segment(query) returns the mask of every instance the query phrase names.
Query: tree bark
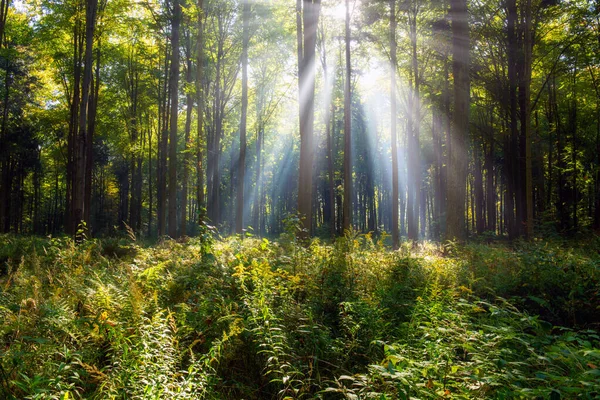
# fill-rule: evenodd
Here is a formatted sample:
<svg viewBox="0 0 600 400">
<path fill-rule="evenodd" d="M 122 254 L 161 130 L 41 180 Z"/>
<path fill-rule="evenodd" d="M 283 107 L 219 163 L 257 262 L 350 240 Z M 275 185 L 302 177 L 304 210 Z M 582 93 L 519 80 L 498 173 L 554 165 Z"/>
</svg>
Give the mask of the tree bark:
<svg viewBox="0 0 600 400">
<path fill-rule="evenodd" d="M 314 126 L 315 58 L 316 36 L 321 5 L 321 0 L 303 0 L 301 24 L 297 18 L 298 35 L 299 79 L 300 135 L 301 140 L 300 149 L 299 181 L 298 198 L 298 212 L 302 218 L 303 230 L 298 233 L 300 237 L 306 239 L 310 234 L 312 222 L 312 181 L 314 152 L 313 139 Z M 297 5 L 301 2 L 298 0 Z"/>
<path fill-rule="evenodd" d="M 391 140 L 392 162 L 392 224 L 391 228 L 392 232 L 392 246 L 394 250 L 399 249 L 399 183 L 397 135 L 397 102 L 396 89 L 397 83 L 396 79 L 397 57 L 396 26 L 397 28 L 396 11 L 396 0 L 390 0 L 390 56 L 391 60 L 390 67 L 390 84 Z"/>
<path fill-rule="evenodd" d="M 243 33 L 242 56 L 242 103 L 240 129 L 240 149 L 238 163 L 238 173 L 236 211 L 236 234 L 243 234 L 244 212 L 244 199 L 245 177 L 247 130 L 248 89 L 248 58 L 249 36 L 249 29 L 250 7 L 249 0 L 243 0 Z"/>
<path fill-rule="evenodd" d="M 344 99 L 344 192 L 343 215 L 343 228 L 344 232 L 352 229 L 352 203 L 353 193 L 352 170 L 352 132 L 351 81 L 351 65 L 350 42 L 350 9 L 349 0 L 345 0 L 346 9 L 345 32 L 345 57 L 346 67 Z"/>
<path fill-rule="evenodd" d="M 159 85 L 158 89 L 159 93 L 159 101 L 158 136 L 158 167 L 157 175 L 158 179 L 157 196 L 157 229 L 159 238 L 167 234 L 166 228 L 167 214 L 167 160 L 168 138 L 168 119 L 169 99 L 168 80 L 170 56 L 167 42 L 165 42 L 164 79 Z"/>
<path fill-rule="evenodd" d="M 448 198 L 447 231 L 446 235 L 447 239 L 453 239 L 462 240 L 466 239 L 465 214 L 465 186 L 467 175 L 467 150 L 466 145 L 469 129 L 469 106 L 470 84 L 469 74 L 470 62 L 470 46 L 467 5 L 467 0 L 450 0 L 450 12 L 452 24 L 454 91 L 454 111 L 452 115 L 453 121 L 451 139 L 451 147 L 448 172 Z"/>
<path fill-rule="evenodd" d="M 90 92 L 93 70 L 93 45 L 95 25 L 98 0 L 87 0 L 86 5 L 85 50 L 83 78 L 81 93 L 81 100 L 79 112 L 79 129 L 74 146 L 75 153 L 74 164 L 75 168 L 74 173 L 73 198 L 72 202 L 73 210 L 73 214 L 72 225 L 79 240 L 84 237 L 78 235 L 80 225 L 84 234 L 88 231 L 86 225 L 81 225 L 84 221 L 85 209 L 90 206 L 85 203 L 85 195 L 87 146 L 91 145 L 88 141 L 88 133 L 87 135 L 90 97 Z"/>
<path fill-rule="evenodd" d="M 169 168 L 168 203 L 168 228 L 169 236 L 173 238 L 177 238 L 177 150 L 178 106 L 178 90 L 180 59 L 180 51 L 179 53 L 181 10 L 179 0 L 173 0 L 173 10 L 171 38 L 172 56 L 169 82 L 171 101 L 170 120 L 169 143 Z"/>
<path fill-rule="evenodd" d="M 185 77 L 187 86 L 186 95 L 186 115 L 184 137 L 185 148 L 184 155 L 182 180 L 181 203 L 180 228 L 180 236 L 187 236 L 188 203 L 189 171 L 190 170 L 192 146 L 191 137 L 191 128 L 193 105 L 193 94 L 189 89 L 192 85 L 193 81 L 192 76 L 192 59 L 191 32 L 188 31 L 185 37 L 185 46 L 186 64 Z"/>
<path fill-rule="evenodd" d="M 202 149 L 202 143 L 204 136 L 204 115 L 203 108 L 204 110 L 203 75 L 203 45 L 204 41 L 203 34 L 203 20 L 204 16 L 203 9 L 203 0 L 198 0 L 197 7 L 197 67 L 196 84 L 197 106 L 197 129 L 196 148 L 197 170 L 197 192 L 198 222 L 201 226 L 204 221 L 205 207 L 204 184 L 204 165 Z"/>
</svg>

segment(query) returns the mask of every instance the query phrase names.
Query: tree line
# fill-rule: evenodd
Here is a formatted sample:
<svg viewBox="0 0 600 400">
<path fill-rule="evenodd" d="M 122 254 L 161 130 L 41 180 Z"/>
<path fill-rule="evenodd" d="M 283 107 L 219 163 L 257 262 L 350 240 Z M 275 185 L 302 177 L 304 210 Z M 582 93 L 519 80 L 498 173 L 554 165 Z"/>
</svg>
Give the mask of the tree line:
<svg viewBox="0 0 600 400">
<path fill-rule="evenodd" d="M 298 0 L 293 4 L 287 1 L 211 0 L 27 0 L 17 4 L 0 0 L 0 231 L 28 234 L 112 235 L 126 229 L 138 235 L 178 237 L 197 234 L 204 224 L 215 225 L 224 233 L 276 235 L 284 231 L 291 215 L 299 215 L 300 235 L 336 236 L 350 230 L 391 234 L 392 245 L 397 248 L 401 239 L 465 239 L 470 235 L 506 236 L 512 239 L 540 234 L 563 234 L 600 228 L 600 4 L 599 0 L 376 0 Z"/>
</svg>

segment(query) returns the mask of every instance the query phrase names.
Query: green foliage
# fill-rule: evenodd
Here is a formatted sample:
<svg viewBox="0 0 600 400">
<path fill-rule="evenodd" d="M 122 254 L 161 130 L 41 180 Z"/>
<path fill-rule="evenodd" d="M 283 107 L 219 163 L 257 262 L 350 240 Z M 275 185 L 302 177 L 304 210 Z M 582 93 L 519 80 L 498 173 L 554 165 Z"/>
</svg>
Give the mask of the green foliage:
<svg viewBox="0 0 600 400">
<path fill-rule="evenodd" d="M 521 243 L 513 247 L 453 244 L 451 252 L 434 244 L 405 245 L 393 253 L 369 235 L 349 234 L 330 245 L 297 243 L 291 229 L 281 242 L 239 237 L 221 240 L 190 239 L 184 243 L 167 240 L 151 247 L 126 239 L 89 240 L 77 245 L 69 238 L 39 239 L 1 236 L 5 269 L 0 278 L 0 397 L 10 399 L 114 398 L 119 399 L 231 399 L 370 398 L 385 399 L 432 398 L 596 398 L 599 394 L 600 337 L 596 331 L 599 256 L 595 249 L 597 238 L 578 243 Z"/>
</svg>

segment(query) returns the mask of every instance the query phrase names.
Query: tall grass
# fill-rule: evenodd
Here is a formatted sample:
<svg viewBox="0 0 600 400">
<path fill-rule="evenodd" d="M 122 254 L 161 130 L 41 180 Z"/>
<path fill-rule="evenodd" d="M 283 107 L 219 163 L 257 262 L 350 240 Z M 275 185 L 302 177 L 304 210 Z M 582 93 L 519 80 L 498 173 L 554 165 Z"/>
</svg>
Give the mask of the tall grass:
<svg viewBox="0 0 600 400">
<path fill-rule="evenodd" d="M 69 238 L 46 239 L 0 236 L 0 398 L 15 399 L 226 399 L 375 398 L 379 399 L 426 398 L 595 398 L 600 395 L 600 339 L 597 334 L 600 299 L 600 257 L 593 243 L 551 242 L 519 243 L 513 246 L 476 244 L 442 247 L 432 243 L 405 246 L 393 253 L 371 236 L 352 233 L 330 245 L 315 240 L 308 246 L 297 243 L 291 234 L 276 242 L 251 238 L 231 238 L 213 242 L 210 233 L 184 243 L 166 241 L 150 246 L 128 239 L 90 240 L 76 246 Z"/>
</svg>

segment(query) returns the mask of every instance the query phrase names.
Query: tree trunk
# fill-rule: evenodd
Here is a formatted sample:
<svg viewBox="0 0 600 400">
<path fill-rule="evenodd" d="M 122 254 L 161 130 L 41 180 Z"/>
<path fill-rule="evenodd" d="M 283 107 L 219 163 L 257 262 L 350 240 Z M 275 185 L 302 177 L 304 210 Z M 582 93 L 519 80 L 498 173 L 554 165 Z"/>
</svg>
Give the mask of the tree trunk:
<svg viewBox="0 0 600 400">
<path fill-rule="evenodd" d="M 396 11 L 396 0 L 390 0 L 390 57 L 391 61 L 390 66 L 390 99 L 391 103 L 390 107 L 391 113 L 391 141 L 392 163 L 392 224 L 391 228 L 392 232 L 392 246 L 394 250 L 399 248 L 399 186 L 397 135 L 397 102 L 396 89 L 397 83 L 396 79 L 397 57 L 396 26 L 397 28 Z"/>
<path fill-rule="evenodd" d="M 169 82 L 171 101 L 170 120 L 169 143 L 169 166 L 168 205 L 168 228 L 169 236 L 173 238 L 177 238 L 177 146 L 178 114 L 178 90 L 180 59 L 179 46 L 181 11 L 179 0 L 173 0 L 173 10 L 171 38 L 172 50 L 172 58 Z"/>
<path fill-rule="evenodd" d="M 250 7 L 249 0 L 243 0 L 243 33 L 242 56 L 242 103 L 240 129 L 240 149 L 238 163 L 237 201 L 236 204 L 237 208 L 236 213 L 236 234 L 243 234 L 244 212 L 244 199 L 245 177 L 246 151 L 246 144 L 247 140 L 246 136 L 247 124 L 248 94 L 248 58 L 249 36 L 249 29 Z"/>
<path fill-rule="evenodd" d="M 351 66 L 350 43 L 350 9 L 349 0 L 345 0 L 346 9 L 345 32 L 345 55 L 346 69 L 345 80 L 344 103 L 344 192 L 343 215 L 343 227 L 344 233 L 352 228 L 352 201 L 353 193 L 352 170 L 352 126 L 351 122 L 352 118 L 351 99 Z"/>
<path fill-rule="evenodd" d="M 470 62 L 470 46 L 467 4 L 467 0 L 451 0 L 450 12 L 452 24 L 454 92 L 454 103 L 453 122 L 451 138 L 451 150 L 449 156 L 448 181 L 448 190 L 447 239 L 466 240 L 465 217 L 465 186 L 467 175 L 467 153 L 466 142 L 469 130 L 469 106 L 470 84 L 469 74 Z"/>
<path fill-rule="evenodd" d="M 100 41 L 98 41 L 96 52 L 95 73 L 95 77 L 92 82 L 93 92 L 90 102 L 89 111 L 89 126 L 87 134 L 88 135 L 87 140 L 88 144 L 87 148 L 86 161 L 85 188 L 84 201 L 87 206 L 84 213 L 84 219 L 91 233 L 92 232 L 91 220 L 92 189 L 93 157 L 93 143 L 96 127 L 97 108 L 98 104 L 100 85 L 100 76 L 101 52 Z"/>
<path fill-rule="evenodd" d="M 81 13 L 82 4 L 78 2 L 77 6 L 78 10 L 73 29 L 73 49 L 74 53 L 73 62 L 73 95 L 70 105 L 70 115 L 67 151 L 66 186 L 66 195 L 64 221 L 65 231 L 68 234 L 75 234 L 76 228 L 73 223 L 73 190 L 75 179 L 75 171 L 76 167 L 75 163 L 76 145 L 78 135 L 80 98 L 83 49 L 84 43 L 84 34 L 82 31 L 82 22 L 78 15 Z"/>
<path fill-rule="evenodd" d="M 203 111 L 204 107 L 203 78 L 203 69 L 204 65 L 203 54 L 203 17 L 203 0 L 198 0 L 197 9 L 197 73 L 196 77 L 197 111 L 197 129 L 196 148 L 197 170 L 197 192 L 198 222 L 201 226 L 204 221 L 205 207 L 204 184 L 204 165 L 202 149 L 204 122 L 204 115 Z"/>
<path fill-rule="evenodd" d="M 298 16 L 297 20 L 298 36 L 299 91 L 300 117 L 300 135 L 301 139 L 300 152 L 298 203 L 298 211 L 303 219 L 303 230 L 299 233 L 301 238 L 307 238 L 310 233 L 312 222 L 312 183 L 314 148 L 313 143 L 314 121 L 314 104 L 315 82 L 314 76 L 316 36 L 321 5 L 320 0 L 303 0 L 302 17 Z M 301 4 L 298 0 L 297 5 Z"/>
<path fill-rule="evenodd" d="M 186 114 L 184 140 L 185 146 L 182 182 L 181 204 L 180 227 L 180 236 L 186 236 L 187 232 L 187 221 L 188 217 L 187 213 L 188 207 L 188 196 L 189 174 L 192 146 L 190 132 L 191 134 L 191 126 L 193 106 L 193 95 L 189 88 L 186 92 Z M 186 70 L 185 77 L 188 88 L 192 86 L 192 58 L 191 37 L 191 33 L 187 31 L 186 40 Z"/>
<path fill-rule="evenodd" d="M 485 148 L 482 143 L 474 143 L 474 181 L 475 203 L 475 214 L 474 216 L 476 224 L 476 230 L 478 234 L 482 234 L 485 230 L 484 207 L 484 203 L 483 170 L 481 155 L 481 147 Z"/>
<path fill-rule="evenodd" d="M 407 208 L 408 236 L 409 240 L 414 241 L 419 240 L 420 194 L 420 160 L 419 129 L 420 123 L 419 108 L 419 69 L 417 55 L 417 11 L 411 11 L 409 15 L 409 33 L 411 44 L 411 68 L 410 72 L 411 80 L 411 89 L 409 93 L 407 127 L 407 144 L 408 150 L 407 179 L 408 183 L 407 198 Z"/>
<path fill-rule="evenodd" d="M 533 186 L 532 167 L 531 144 L 531 132 L 530 91 L 532 68 L 532 47 L 533 47 L 531 22 L 532 17 L 531 4 L 531 0 L 524 0 L 524 19 L 522 53 L 522 65 L 520 71 L 519 95 L 521 132 L 520 143 L 520 170 L 522 175 L 520 191 L 521 197 L 522 220 L 520 221 L 521 229 L 527 238 L 533 237 Z"/>
<path fill-rule="evenodd" d="M 485 155 L 486 185 L 486 195 L 487 217 L 487 221 L 486 230 L 496 234 L 496 204 L 497 200 L 496 195 L 496 188 L 494 184 L 494 177 L 495 173 L 494 166 L 494 159 L 495 143 L 493 135 L 494 129 L 494 111 L 492 107 L 490 110 L 490 132 L 488 135 L 488 140 L 489 142 L 488 149 Z"/>
<path fill-rule="evenodd" d="M 162 91 L 159 83 L 159 116 L 157 129 L 159 133 L 158 142 L 158 169 L 157 174 L 158 178 L 157 197 L 157 229 L 159 237 L 166 235 L 167 205 L 167 159 L 168 137 L 168 127 L 169 91 L 167 86 L 169 70 L 170 57 L 168 47 L 168 43 L 165 43 L 165 57 L 164 64 L 165 78 L 162 83 Z"/>
<path fill-rule="evenodd" d="M 80 226 L 84 221 L 85 209 L 90 206 L 85 203 L 86 166 L 87 146 L 91 145 L 88 141 L 88 115 L 90 99 L 90 89 L 92 80 L 93 68 L 93 43 L 98 0 L 87 0 L 86 5 L 85 51 L 83 78 L 81 93 L 82 93 L 79 114 L 79 129 L 74 146 L 75 153 L 74 164 L 75 168 L 74 173 L 73 198 L 72 202 L 73 212 L 72 226 L 77 234 Z M 87 233 L 87 227 L 82 225 L 83 233 Z M 77 235 L 79 239 L 84 237 Z"/>
</svg>

